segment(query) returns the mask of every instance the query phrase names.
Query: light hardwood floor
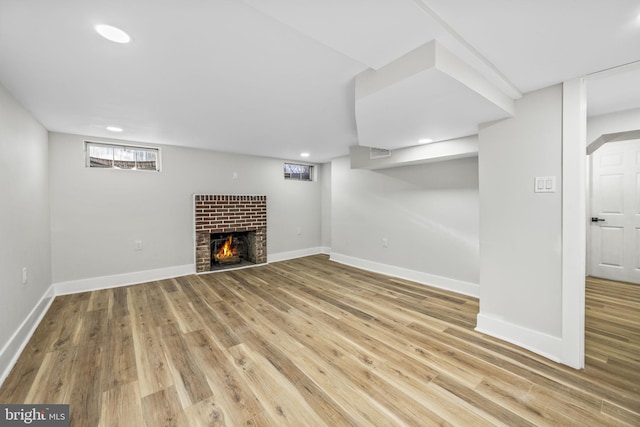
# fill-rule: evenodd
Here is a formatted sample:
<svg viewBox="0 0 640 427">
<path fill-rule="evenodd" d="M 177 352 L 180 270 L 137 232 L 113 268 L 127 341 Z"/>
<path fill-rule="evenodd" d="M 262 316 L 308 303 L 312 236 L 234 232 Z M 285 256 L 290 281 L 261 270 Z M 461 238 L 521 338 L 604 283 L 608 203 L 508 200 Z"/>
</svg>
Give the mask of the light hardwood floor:
<svg viewBox="0 0 640 427">
<path fill-rule="evenodd" d="M 173 279 L 114 289 L 57 297 L 0 391 L 0 403 L 70 403 L 72 426 L 380 426 L 413 425 L 601 426 L 640 425 L 640 286 L 588 279 L 586 335 L 587 368 L 580 372 L 473 331 L 479 303 L 476 299 L 344 266 L 319 255 L 247 269 Z"/>
</svg>

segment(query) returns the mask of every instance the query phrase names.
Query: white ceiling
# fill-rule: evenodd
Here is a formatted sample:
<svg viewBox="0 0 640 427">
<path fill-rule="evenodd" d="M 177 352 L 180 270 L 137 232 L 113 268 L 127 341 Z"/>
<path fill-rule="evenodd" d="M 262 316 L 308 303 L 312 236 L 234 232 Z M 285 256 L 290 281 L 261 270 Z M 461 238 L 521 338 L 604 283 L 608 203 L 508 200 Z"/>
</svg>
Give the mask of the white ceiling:
<svg viewBox="0 0 640 427">
<path fill-rule="evenodd" d="M 640 3 L 636 0 L 576 0 L 515 2 L 511 0 L 222 0 L 211 1 L 185 0 L 0 0 L 0 82 L 51 131 L 295 159 L 305 150 L 311 153 L 310 161 L 321 162 L 348 153 L 348 146 L 358 144 L 354 98 L 355 76 L 371 68 L 378 69 L 434 38 L 510 97 L 567 80 L 640 60 Z M 640 107 L 640 93 L 619 88 L 640 87 L 640 67 L 630 67 L 632 71 L 600 77 L 589 97 L 589 114 Z M 125 29 L 134 39 L 129 45 L 116 45 L 99 37 L 92 28 L 101 22 Z M 106 131 L 108 124 L 125 128 L 120 135 Z M 441 119 L 455 128 L 455 115 Z M 450 101 L 456 103 L 456 94 L 452 91 Z"/>
<path fill-rule="evenodd" d="M 587 80 L 588 88 L 587 92 L 588 102 L 588 115 L 594 116 L 617 112 L 617 111 L 628 110 L 640 107 L 640 62 L 636 62 L 626 66 L 617 68 L 611 71 L 606 71 L 590 75 Z M 640 128 L 640 122 L 637 127 Z"/>
</svg>

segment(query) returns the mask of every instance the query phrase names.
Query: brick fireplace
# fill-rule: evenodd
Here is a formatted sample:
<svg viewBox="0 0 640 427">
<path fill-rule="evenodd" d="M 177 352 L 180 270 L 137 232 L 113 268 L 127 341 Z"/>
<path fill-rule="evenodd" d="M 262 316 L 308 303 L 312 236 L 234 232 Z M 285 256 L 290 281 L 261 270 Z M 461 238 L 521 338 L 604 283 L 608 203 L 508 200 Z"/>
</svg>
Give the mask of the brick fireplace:
<svg viewBox="0 0 640 427">
<path fill-rule="evenodd" d="M 195 245 L 196 273 L 212 271 L 212 235 L 217 236 L 225 234 L 250 232 L 252 236 L 250 240 L 252 247 L 249 251 L 255 259 L 250 261 L 256 264 L 266 263 L 267 259 L 266 242 L 267 217 L 266 202 L 266 196 L 262 195 L 194 195 L 194 202 Z"/>
</svg>

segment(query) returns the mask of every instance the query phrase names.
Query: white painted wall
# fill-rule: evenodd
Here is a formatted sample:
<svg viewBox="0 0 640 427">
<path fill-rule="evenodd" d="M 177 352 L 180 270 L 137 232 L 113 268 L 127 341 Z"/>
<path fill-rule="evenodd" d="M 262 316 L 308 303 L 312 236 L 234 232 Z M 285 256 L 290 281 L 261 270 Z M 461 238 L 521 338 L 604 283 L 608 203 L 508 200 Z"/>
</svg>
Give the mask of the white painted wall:
<svg viewBox="0 0 640 427">
<path fill-rule="evenodd" d="M 51 225 L 53 283 L 192 265 L 194 261 L 192 211 L 193 193 L 216 194 L 267 194 L 268 213 L 267 251 L 270 260 L 316 251 L 321 246 L 320 205 L 321 182 L 303 182 L 285 181 L 283 177 L 283 160 L 166 146 L 161 146 L 162 172 L 151 172 L 91 169 L 85 167 L 83 136 L 50 133 Z M 134 240 L 143 240 L 143 251 L 134 251 Z M 232 179 L 235 171 L 238 179 Z"/>
<path fill-rule="evenodd" d="M 445 287 L 452 281 L 462 282 L 466 287 L 457 289 L 470 294 L 478 294 L 474 287 L 478 282 L 478 158 L 467 158 L 434 163 L 393 168 L 376 171 L 351 169 L 348 156 L 332 161 L 332 228 L 331 233 L 332 258 L 366 268 L 399 275 Z M 388 247 L 383 247 L 383 239 L 388 239 Z"/>
<path fill-rule="evenodd" d="M 45 297 L 51 283 L 49 215 L 48 161 L 47 132 L 28 112 L 20 106 L 4 87 L 0 86 L 0 281 L 0 377 L 10 365 L 13 358 L 44 308 L 51 296 Z M 27 284 L 22 283 L 22 269 L 27 267 Z"/>
<path fill-rule="evenodd" d="M 330 251 L 331 245 L 331 167 L 331 163 L 325 163 L 321 165 L 320 170 L 319 180 L 321 187 L 321 245 L 324 251 Z"/>
<path fill-rule="evenodd" d="M 556 358 L 562 334 L 562 244 L 561 240 L 562 202 L 561 194 L 562 156 L 562 86 L 558 85 L 528 94 L 516 102 L 516 117 L 484 126 L 479 132 L 480 142 L 479 170 L 480 180 L 480 312 L 478 319 L 478 329 Z M 535 176 L 556 176 L 556 193 L 534 193 L 534 180 Z"/>
</svg>

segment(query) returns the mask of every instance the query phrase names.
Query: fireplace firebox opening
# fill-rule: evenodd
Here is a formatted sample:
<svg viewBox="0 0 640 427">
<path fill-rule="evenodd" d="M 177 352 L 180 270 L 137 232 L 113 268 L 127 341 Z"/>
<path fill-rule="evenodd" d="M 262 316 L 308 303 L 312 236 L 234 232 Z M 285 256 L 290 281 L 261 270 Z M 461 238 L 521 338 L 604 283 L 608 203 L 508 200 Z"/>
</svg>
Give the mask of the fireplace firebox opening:
<svg viewBox="0 0 640 427">
<path fill-rule="evenodd" d="M 244 232 L 211 233 L 210 241 L 211 249 L 211 271 L 234 267 L 240 267 L 248 265 L 252 265 L 256 263 L 256 231 L 246 231 Z"/>
</svg>

